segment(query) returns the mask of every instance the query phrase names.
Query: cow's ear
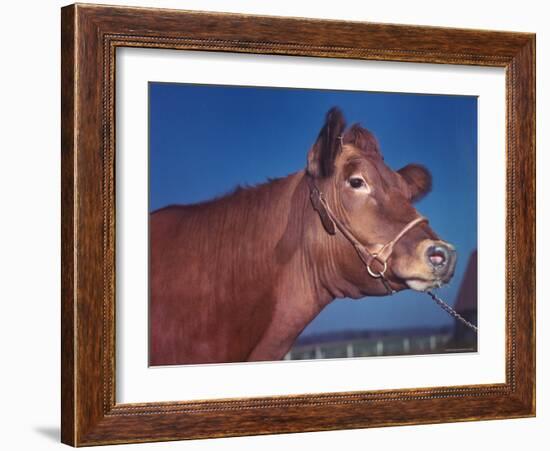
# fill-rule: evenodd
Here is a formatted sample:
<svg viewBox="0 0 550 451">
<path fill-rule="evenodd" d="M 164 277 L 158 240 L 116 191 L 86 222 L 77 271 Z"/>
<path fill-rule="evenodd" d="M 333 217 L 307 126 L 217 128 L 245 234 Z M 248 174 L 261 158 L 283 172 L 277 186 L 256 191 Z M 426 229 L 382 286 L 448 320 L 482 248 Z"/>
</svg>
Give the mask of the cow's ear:
<svg viewBox="0 0 550 451">
<path fill-rule="evenodd" d="M 308 154 L 307 169 L 308 174 L 314 177 L 326 177 L 332 175 L 336 157 L 341 150 L 340 140 L 345 128 L 345 120 L 340 109 L 333 107 L 327 113 L 325 123 L 321 130 L 315 143 L 310 150 Z"/>
<path fill-rule="evenodd" d="M 410 164 L 396 171 L 403 177 L 408 186 L 410 195 L 410 200 L 414 202 L 418 201 L 431 191 L 432 185 L 432 177 L 430 171 L 423 166 L 415 164 Z"/>
</svg>

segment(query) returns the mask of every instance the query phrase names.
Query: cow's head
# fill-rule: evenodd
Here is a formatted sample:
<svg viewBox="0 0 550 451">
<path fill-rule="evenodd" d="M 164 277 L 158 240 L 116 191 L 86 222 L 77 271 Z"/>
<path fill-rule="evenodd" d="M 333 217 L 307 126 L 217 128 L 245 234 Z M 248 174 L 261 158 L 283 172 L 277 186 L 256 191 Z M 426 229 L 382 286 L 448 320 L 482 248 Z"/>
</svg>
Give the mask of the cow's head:
<svg viewBox="0 0 550 451">
<path fill-rule="evenodd" d="M 431 175 L 427 169 L 417 164 L 410 164 L 395 172 L 385 164 L 376 139 L 369 131 L 356 124 L 347 129 L 340 109 L 334 108 L 327 113 L 326 122 L 308 155 L 307 174 L 322 193 L 334 215 L 352 233 L 353 237 L 372 253 L 380 251 L 385 244 L 395 239 L 411 221 L 420 216 L 412 204 L 424 197 L 431 189 Z M 456 255 L 453 246 L 439 238 L 426 222 L 414 224 L 397 242 L 387 260 L 386 278 L 394 290 L 408 289 L 425 290 L 443 285 L 451 279 L 455 269 Z M 350 242 L 337 231 L 331 229 L 330 219 L 315 219 L 328 230 L 322 232 L 331 238 L 321 240 L 331 248 L 330 254 L 331 264 L 353 289 L 341 289 L 343 295 L 354 297 L 387 294 L 387 289 L 379 280 L 369 276 Z"/>
</svg>

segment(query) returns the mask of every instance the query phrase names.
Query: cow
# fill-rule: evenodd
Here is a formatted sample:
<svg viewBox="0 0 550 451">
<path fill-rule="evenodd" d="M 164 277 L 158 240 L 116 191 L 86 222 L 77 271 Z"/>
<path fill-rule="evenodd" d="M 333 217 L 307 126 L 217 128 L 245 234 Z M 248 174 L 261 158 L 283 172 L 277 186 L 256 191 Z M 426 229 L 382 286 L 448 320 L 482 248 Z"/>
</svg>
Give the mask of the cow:
<svg viewBox="0 0 550 451">
<path fill-rule="evenodd" d="M 410 164 L 394 172 L 384 161 L 378 141 L 372 133 L 357 123 L 347 129 L 342 112 L 336 107 L 330 110 L 315 142 L 307 153 L 307 167 L 285 177 L 271 180 L 260 185 L 236 189 L 228 195 L 192 205 L 171 205 L 150 213 L 150 306 L 149 365 L 164 365 L 281 360 L 303 329 L 333 300 L 345 297 L 355 299 L 371 296 L 383 296 L 405 289 L 424 291 L 448 283 L 454 274 L 456 253 L 452 245 L 440 239 L 413 205 L 431 190 L 431 173 L 422 165 Z"/>
</svg>

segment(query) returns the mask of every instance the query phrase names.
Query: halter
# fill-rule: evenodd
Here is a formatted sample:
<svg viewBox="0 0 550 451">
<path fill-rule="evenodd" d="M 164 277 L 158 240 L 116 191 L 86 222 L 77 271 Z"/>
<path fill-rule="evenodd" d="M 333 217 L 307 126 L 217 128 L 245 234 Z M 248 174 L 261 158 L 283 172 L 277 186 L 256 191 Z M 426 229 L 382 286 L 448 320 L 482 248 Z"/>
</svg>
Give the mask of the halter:
<svg viewBox="0 0 550 451">
<path fill-rule="evenodd" d="M 390 241 L 383 245 L 381 249 L 377 252 L 372 252 L 357 240 L 352 232 L 334 213 L 329 206 L 323 194 L 317 187 L 313 179 L 310 175 L 306 174 L 306 178 L 310 191 L 310 199 L 314 208 L 318 213 L 325 229 L 330 235 L 334 235 L 337 228 L 342 234 L 353 246 L 361 260 L 366 267 L 368 274 L 375 279 L 380 279 L 389 294 L 394 294 L 396 291 L 392 289 L 385 275 L 388 266 L 387 261 L 393 252 L 394 245 L 407 233 L 416 226 L 421 223 L 429 221 L 425 217 L 419 216 L 411 221 Z M 380 271 L 374 270 L 371 266 L 375 261 L 383 267 Z"/>
</svg>

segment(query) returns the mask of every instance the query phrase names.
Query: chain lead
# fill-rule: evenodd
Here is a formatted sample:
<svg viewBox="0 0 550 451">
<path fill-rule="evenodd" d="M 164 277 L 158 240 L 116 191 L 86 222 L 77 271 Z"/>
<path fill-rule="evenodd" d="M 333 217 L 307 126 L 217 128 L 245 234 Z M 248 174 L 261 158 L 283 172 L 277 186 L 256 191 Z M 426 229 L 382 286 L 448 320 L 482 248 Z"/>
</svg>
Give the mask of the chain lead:
<svg viewBox="0 0 550 451">
<path fill-rule="evenodd" d="M 472 330 L 477 334 L 478 330 L 477 326 L 468 321 L 455 310 L 432 292 L 427 290 L 426 292 L 439 306 L 453 317 L 460 321 Z"/>
</svg>

